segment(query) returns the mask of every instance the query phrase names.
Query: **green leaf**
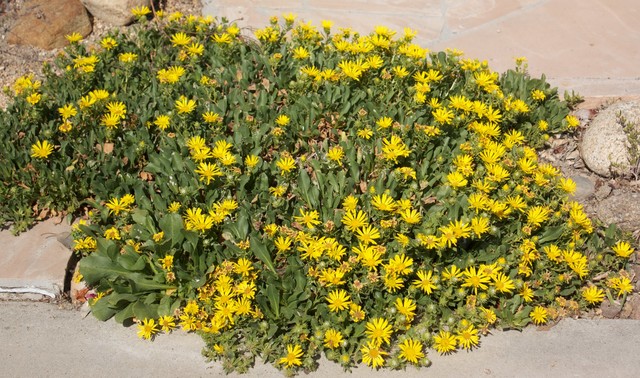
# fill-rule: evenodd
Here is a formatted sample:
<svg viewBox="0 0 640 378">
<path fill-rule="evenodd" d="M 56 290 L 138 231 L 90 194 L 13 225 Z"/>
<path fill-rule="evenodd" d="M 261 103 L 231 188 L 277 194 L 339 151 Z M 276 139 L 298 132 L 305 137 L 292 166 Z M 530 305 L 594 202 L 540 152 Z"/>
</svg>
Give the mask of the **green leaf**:
<svg viewBox="0 0 640 378">
<path fill-rule="evenodd" d="M 255 256 L 259 258 L 267 267 L 271 272 L 276 273 L 276 269 L 275 268 L 270 254 L 267 248 L 258 237 L 254 233 L 250 237 L 250 243 L 251 249 Z"/>
<path fill-rule="evenodd" d="M 164 216 L 159 222 L 160 229 L 165 233 L 165 237 L 171 241 L 171 246 L 173 247 L 179 245 L 184 239 L 184 230 L 182 217 L 178 214 L 172 213 Z"/>
</svg>

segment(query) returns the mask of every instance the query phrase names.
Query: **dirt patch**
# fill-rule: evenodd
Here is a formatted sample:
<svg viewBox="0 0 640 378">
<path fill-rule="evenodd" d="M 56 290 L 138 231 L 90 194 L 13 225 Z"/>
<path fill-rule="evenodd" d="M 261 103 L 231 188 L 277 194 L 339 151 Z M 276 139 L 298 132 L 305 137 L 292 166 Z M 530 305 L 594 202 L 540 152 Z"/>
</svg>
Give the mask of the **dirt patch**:
<svg viewBox="0 0 640 378">
<path fill-rule="evenodd" d="M 0 2 L 0 89 L 10 86 L 14 83 L 16 79 L 26 74 L 32 73 L 37 77 L 41 77 L 41 71 L 43 63 L 52 61 L 62 49 L 44 50 L 33 47 L 12 45 L 7 43 L 7 35 L 15 23 L 20 13 L 23 9 L 24 0 L 9 0 Z M 184 14 L 200 14 L 202 7 L 201 0 L 166 0 L 154 2 L 166 12 L 171 13 L 178 11 Z M 92 16 L 93 32 L 84 40 L 91 44 L 97 44 L 108 32 L 116 27 L 107 24 Z M 0 108 L 5 109 L 11 98 L 4 91 L 0 91 Z M 128 27 L 117 27 L 122 31 Z"/>
</svg>

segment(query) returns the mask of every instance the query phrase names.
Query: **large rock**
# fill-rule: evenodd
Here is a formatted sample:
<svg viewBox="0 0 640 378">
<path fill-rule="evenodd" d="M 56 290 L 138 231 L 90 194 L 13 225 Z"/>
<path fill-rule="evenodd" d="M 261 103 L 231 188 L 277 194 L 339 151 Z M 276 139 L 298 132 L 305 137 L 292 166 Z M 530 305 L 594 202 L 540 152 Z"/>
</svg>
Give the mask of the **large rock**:
<svg viewBox="0 0 640 378">
<path fill-rule="evenodd" d="M 595 211 L 603 222 L 607 224 L 614 223 L 624 230 L 631 232 L 640 230 L 640 193 L 626 192 L 621 193 L 617 193 L 603 200 L 596 205 Z"/>
<path fill-rule="evenodd" d="M 584 133 L 580 148 L 582 157 L 588 168 L 601 176 L 610 177 L 614 174 L 627 175 L 631 173 L 631 159 L 630 148 L 638 148 L 638 146 L 632 146 L 622 123 L 632 124 L 636 134 L 640 132 L 640 100 L 633 101 L 622 102 L 611 105 L 597 115 L 589 125 Z"/>
<path fill-rule="evenodd" d="M 150 6 L 150 0 L 80 0 L 93 16 L 109 24 L 117 26 L 129 25 L 134 19 L 131 9 L 136 7 L 145 6 Z"/>
<path fill-rule="evenodd" d="M 71 226 L 65 222 L 58 224 L 53 218 L 37 224 L 33 228 L 17 236 L 12 235 L 9 230 L 0 230 L 0 244 L 2 248 L 0 255 L 0 298 L 5 294 L 25 295 L 32 294 L 53 297 L 60 294 L 64 289 L 65 279 L 68 265 L 72 252 L 69 247 L 71 243 Z"/>
<path fill-rule="evenodd" d="M 65 46 L 68 42 L 64 36 L 77 32 L 84 37 L 91 33 L 92 27 L 88 13 L 79 0 L 50 0 L 46 1 L 32 0 L 26 0 L 22 8 L 22 12 L 7 37 L 8 44 L 29 45 L 48 50 Z"/>
</svg>

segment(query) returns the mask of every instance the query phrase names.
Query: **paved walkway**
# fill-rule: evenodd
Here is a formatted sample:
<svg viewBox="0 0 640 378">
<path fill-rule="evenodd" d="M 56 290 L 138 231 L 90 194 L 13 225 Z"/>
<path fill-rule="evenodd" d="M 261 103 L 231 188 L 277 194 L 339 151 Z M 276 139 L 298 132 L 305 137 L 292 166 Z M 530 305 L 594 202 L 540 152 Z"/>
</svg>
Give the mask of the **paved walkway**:
<svg viewBox="0 0 640 378">
<path fill-rule="evenodd" d="M 487 59 L 494 70 L 502 71 L 513 66 L 513 57 L 528 56 L 530 73 L 535 76 L 546 73 L 552 84 L 590 97 L 640 95 L 640 4 L 635 0 L 262 0 L 204 0 L 203 13 L 237 19 L 242 26 L 262 27 L 268 23 L 269 16 L 292 12 L 317 25 L 325 18 L 334 21 L 335 27 L 351 26 L 364 33 L 381 24 L 401 32 L 405 26 L 419 31 L 418 43 L 435 50 L 451 47 L 464 51 L 468 57 Z M 205 364 L 200 354 L 202 342 L 196 335 L 177 335 L 161 337 L 151 344 L 137 339 L 135 330 L 124 328 L 112 322 L 102 323 L 79 312 L 59 309 L 54 305 L 30 302 L 0 302 L 0 371 L 2 376 L 21 377 L 48 377 L 88 375 L 100 377 L 157 376 L 217 376 L 223 374 L 219 364 Z M 546 332 L 531 326 L 523 332 L 499 332 L 482 339 L 482 348 L 471 353 L 459 353 L 445 357 L 429 354 L 435 363 L 431 368 L 419 371 L 373 373 L 367 368 L 359 368 L 349 377 L 388 376 L 447 376 L 536 377 L 549 376 L 608 377 L 634 377 L 640 370 L 640 324 L 636 321 L 576 321 L 568 319 Z M 69 226 L 48 221 L 15 238 L 6 230 L 0 232 L 0 298 L 35 299 L 55 295 L 63 288 L 66 266 L 71 253 L 66 247 Z M 321 363 L 320 370 L 311 376 L 343 376 L 339 367 L 331 363 Z M 249 375 L 281 377 L 281 373 L 269 366 L 260 365 Z"/>
<path fill-rule="evenodd" d="M 82 312 L 62 310 L 51 304 L 30 302 L 0 302 L 0 362 L 0 377 L 78 377 L 83 376 L 115 378 L 120 377 L 221 377 L 225 375 L 219 363 L 205 363 L 200 353 L 203 343 L 199 336 L 179 331 L 169 336 L 161 335 L 151 343 L 137 338 L 136 329 L 126 328 L 112 321 L 104 323 Z M 477 377 L 636 377 L 640 371 L 640 324 L 636 321 L 594 321 L 565 319 L 549 330 L 530 327 L 521 332 L 498 332 L 481 339 L 481 348 L 471 352 L 460 352 L 447 356 L 440 356 L 432 351 L 427 355 L 433 362 L 431 367 L 419 369 L 409 368 L 405 371 L 374 370 L 361 365 L 350 373 L 344 373 L 339 365 L 329 361 L 321 361 L 317 371 L 308 375 L 300 374 L 305 378 L 339 377 L 358 378 Z M 284 375 L 272 366 L 258 363 L 246 376 L 266 378 L 280 378 Z"/>
<path fill-rule="evenodd" d="M 383 25 L 401 33 L 406 26 L 418 31 L 416 42 L 435 51 L 451 48 L 456 48 L 464 52 L 467 57 L 487 60 L 493 70 L 501 72 L 514 66 L 514 57 L 528 57 L 530 74 L 537 77 L 544 73 L 553 85 L 568 91 L 574 90 L 584 96 L 640 95 L 640 7 L 638 0 L 350 0 L 203 0 L 203 14 L 226 17 L 246 27 L 263 27 L 268 25 L 269 16 L 293 13 L 319 27 L 320 21 L 326 19 L 334 22 L 334 27 L 350 27 L 367 34 L 377 25 Z"/>
</svg>

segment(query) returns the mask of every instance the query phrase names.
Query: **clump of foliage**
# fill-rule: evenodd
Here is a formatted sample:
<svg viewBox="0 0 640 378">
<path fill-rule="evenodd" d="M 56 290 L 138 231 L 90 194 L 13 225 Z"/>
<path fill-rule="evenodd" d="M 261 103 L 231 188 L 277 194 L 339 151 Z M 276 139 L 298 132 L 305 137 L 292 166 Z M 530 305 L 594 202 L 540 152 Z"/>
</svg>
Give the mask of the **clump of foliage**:
<svg viewBox="0 0 640 378">
<path fill-rule="evenodd" d="M 570 132 L 579 123 L 545 80 L 531 78 L 521 64 L 500 76 L 484 63 L 463 57 L 457 50 L 433 53 L 413 43 L 410 29 L 400 36 L 382 26 L 365 36 L 343 28 L 337 33 L 327 20 L 319 30 L 288 15 L 255 32 L 256 41 L 242 36 L 237 26 L 218 19 L 159 13 L 151 20 L 138 8 L 139 23 L 132 34 L 113 33 L 96 46 L 87 46 L 70 35 L 71 44 L 45 72 L 45 81 L 24 77 L 14 85 L 15 102 L 1 114 L 2 152 L 0 163 L 2 221 L 24 229 L 41 210 L 86 213 L 74 227 L 75 249 L 81 255 L 80 272 L 98 293 L 90 302 L 96 318 L 138 323 L 140 337 L 149 338 L 177 327 L 202 334 L 207 343 L 206 356 L 222 360 L 227 371 L 246 371 L 257 355 L 290 373 L 314 368 L 320 353 L 348 368 L 361 361 L 374 368 L 428 365 L 427 348 L 443 353 L 478 347 L 480 337 L 493 328 L 521 328 L 530 323 L 544 324 L 600 303 L 605 296 L 625 298 L 633 287 L 624 269 L 634 251 L 614 228 L 598 229 L 570 196 L 576 185 L 551 165 L 539 161 L 535 148 L 542 146 L 549 133 Z"/>
</svg>

